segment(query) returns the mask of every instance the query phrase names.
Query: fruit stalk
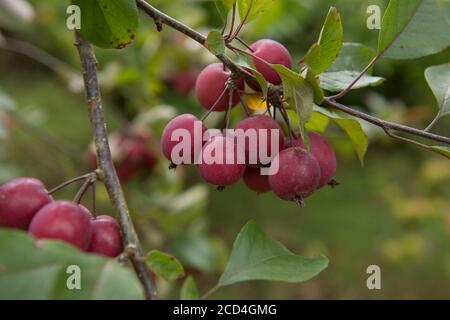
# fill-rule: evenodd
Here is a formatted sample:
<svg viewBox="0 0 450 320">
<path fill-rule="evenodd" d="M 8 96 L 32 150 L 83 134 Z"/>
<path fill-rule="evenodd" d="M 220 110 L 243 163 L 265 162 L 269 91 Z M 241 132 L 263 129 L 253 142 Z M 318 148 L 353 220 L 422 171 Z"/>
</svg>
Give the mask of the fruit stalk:
<svg viewBox="0 0 450 320">
<path fill-rule="evenodd" d="M 90 120 L 94 135 L 98 165 L 100 170 L 99 175 L 101 179 L 104 183 L 112 204 L 116 211 L 118 216 L 123 237 L 125 252 L 126 252 L 143 287 L 147 299 L 151 300 L 156 298 L 156 291 L 151 276 L 150 271 L 143 260 L 139 240 L 133 225 L 125 197 L 113 163 L 109 146 L 105 119 L 103 111 L 101 95 L 99 87 L 97 72 L 97 63 L 92 45 L 87 41 L 78 33 L 76 33 L 76 46 L 78 50 L 80 58 L 88 101 L 88 108 Z"/>
</svg>

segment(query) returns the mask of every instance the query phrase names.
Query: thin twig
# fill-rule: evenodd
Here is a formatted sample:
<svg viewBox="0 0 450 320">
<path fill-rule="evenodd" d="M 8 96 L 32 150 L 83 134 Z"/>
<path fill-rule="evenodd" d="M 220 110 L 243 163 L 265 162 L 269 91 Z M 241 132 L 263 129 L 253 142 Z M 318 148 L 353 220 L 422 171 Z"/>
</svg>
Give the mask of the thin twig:
<svg viewBox="0 0 450 320">
<path fill-rule="evenodd" d="M 344 90 L 337 94 L 330 97 L 328 98 L 335 100 L 339 99 L 346 95 L 361 78 L 366 74 L 369 69 L 373 67 L 380 57 L 380 55 L 378 55 L 372 59 L 369 63 L 357 76 Z"/>
<path fill-rule="evenodd" d="M 89 173 L 69 180 L 55 187 L 49 191 L 48 192 L 50 195 L 56 192 L 73 183 L 83 180 L 87 179 L 87 177 L 93 173 Z"/>
<path fill-rule="evenodd" d="M 82 67 L 88 101 L 88 108 L 90 120 L 94 135 L 94 139 L 101 180 L 104 182 L 106 188 L 113 206 L 117 212 L 123 236 L 124 246 L 128 253 L 130 260 L 143 287 L 147 299 L 156 299 L 156 292 L 150 271 L 143 260 L 139 240 L 133 225 L 125 197 L 113 163 L 109 146 L 105 118 L 103 111 L 102 102 L 99 86 L 97 72 L 97 63 L 92 45 L 87 41 L 77 32 L 76 35 L 76 44 L 79 54 Z"/>
<path fill-rule="evenodd" d="M 386 128 L 411 134 L 416 136 L 450 145 L 450 138 L 441 136 L 418 129 L 399 124 L 392 122 L 384 120 L 378 118 L 351 108 L 337 102 L 327 97 L 323 101 L 326 105 L 344 112 L 358 118 L 362 119 L 375 125 L 382 128 Z"/>
</svg>

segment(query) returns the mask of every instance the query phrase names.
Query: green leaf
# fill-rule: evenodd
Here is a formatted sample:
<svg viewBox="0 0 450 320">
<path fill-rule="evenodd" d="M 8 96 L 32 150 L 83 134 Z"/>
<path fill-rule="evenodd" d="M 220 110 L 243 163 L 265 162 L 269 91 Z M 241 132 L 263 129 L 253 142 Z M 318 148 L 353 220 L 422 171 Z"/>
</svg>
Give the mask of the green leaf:
<svg viewBox="0 0 450 320">
<path fill-rule="evenodd" d="M 193 277 L 189 276 L 190 277 L 187 277 L 183 284 L 181 288 L 180 295 L 180 300 L 198 300 L 200 297 L 199 291 L 195 281 Z"/>
<path fill-rule="evenodd" d="M 132 271 L 122 266 L 115 261 L 98 255 L 85 253 L 72 246 L 60 241 L 50 240 L 41 240 L 37 242 L 29 235 L 21 231 L 2 229 L 0 233 L 0 299 L 117 299 L 143 299 L 143 294 L 140 284 Z M 79 267 L 81 290 L 69 290 L 67 286 L 68 278 L 74 273 L 67 273 L 68 267 L 73 265 Z"/>
<path fill-rule="evenodd" d="M 343 71 L 345 70 L 362 71 L 366 67 L 375 56 L 375 52 L 370 48 L 359 43 L 343 43 L 342 48 L 337 58 L 333 63 L 330 68 L 327 69 L 327 72 Z M 369 75 L 371 70 L 370 69 L 368 73 Z"/>
<path fill-rule="evenodd" d="M 322 114 L 328 117 L 346 133 L 350 140 L 356 152 L 361 164 L 363 164 L 365 155 L 367 151 L 368 145 L 368 139 L 367 135 L 362 128 L 361 123 L 353 118 L 343 117 L 331 112 L 326 109 L 321 107 L 315 106 L 314 111 Z"/>
<path fill-rule="evenodd" d="M 327 72 L 323 73 L 319 75 L 320 83 L 321 88 L 328 91 L 333 92 L 338 92 L 343 90 L 349 86 L 352 82 L 358 76 L 359 72 L 357 71 L 343 70 L 345 71 Z M 352 90 L 370 86 L 375 86 L 379 85 L 384 82 L 385 78 L 367 75 L 363 75 L 356 83 L 352 88 Z"/>
<path fill-rule="evenodd" d="M 319 74 L 329 68 L 337 57 L 341 49 L 343 40 L 343 30 L 340 15 L 335 7 L 331 7 L 326 18 L 323 28 L 322 28 L 318 42 L 313 45 L 305 56 L 304 61 L 314 72 L 315 74 Z"/>
<path fill-rule="evenodd" d="M 223 21 L 226 21 L 229 13 L 233 7 L 233 6 L 236 2 L 236 0 L 215 0 L 216 7 L 219 13 L 219 14 Z"/>
<path fill-rule="evenodd" d="M 430 67 L 425 70 L 425 76 L 426 80 L 434 94 L 438 103 L 439 111 L 439 118 L 450 114 L 450 63 L 441 65 L 435 66 Z"/>
<path fill-rule="evenodd" d="M 271 4 L 275 3 L 275 0 L 237 0 L 240 19 L 242 21 L 247 17 L 245 24 L 253 20 L 263 13 L 269 9 Z"/>
<path fill-rule="evenodd" d="M 327 128 L 330 121 L 330 118 L 324 115 L 319 112 L 314 111 L 312 115 L 310 120 L 306 123 L 306 129 L 309 131 L 314 131 L 320 133 L 321 133 L 325 132 L 326 128 Z"/>
<path fill-rule="evenodd" d="M 401 59 L 411 59 L 433 54 L 437 53 L 446 49 L 450 44 L 450 26 L 446 19 L 446 15 L 438 0 L 391 0 L 384 15 L 378 41 L 378 54 L 386 58 Z"/>
<path fill-rule="evenodd" d="M 258 71 L 256 69 L 254 65 L 253 61 L 248 55 L 244 54 L 238 52 L 236 56 L 235 62 L 239 65 L 246 68 L 250 72 L 254 75 L 261 89 L 262 93 L 262 99 L 266 99 L 268 92 L 268 87 L 267 82 L 263 75 Z"/>
<path fill-rule="evenodd" d="M 295 255 L 279 242 L 271 239 L 264 234 L 254 221 L 249 221 L 243 228 L 237 237 L 232 250 L 229 262 L 217 285 L 224 286 L 240 282 L 252 280 L 265 280 L 282 281 L 294 283 L 302 282 L 311 279 L 328 266 L 328 260 L 325 256 L 309 257 L 304 257 Z"/>
<path fill-rule="evenodd" d="M 308 82 L 298 74 L 282 65 L 271 65 L 279 74 L 282 80 L 284 93 L 284 97 L 290 107 L 295 109 L 299 118 L 299 125 L 301 136 L 307 146 L 309 144 L 308 139 L 308 135 L 306 134 L 305 125 L 311 117 L 314 105 L 314 91 Z"/>
<path fill-rule="evenodd" d="M 225 52 L 226 45 L 223 37 L 219 31 L 214 30 L 214 31 L 209 32 L 206 38 L 205 44 L 206 48 L 210 51 L 215 55 L 221 54 Z"/>
<path fill-rule="evenodd" d="M 132 42 L 139 24 L 137 7 L 135 1 L 125 0 L 72 0 L 72 4 L 79 6 L 81 10 L 81 33 L 84 37 L 95 45 L 102 48 L 115 48 L 119 49 L 123 48 Z"/>
<path fill-rule="evenodd" d="M 450 158 L 450 149 L 449 147 L 439 146 L 432 146 L 431 148 L 441 154 L 448 158 Z"/>
<path fill-rule="evenodd" d="M 301 74 L 301 75 L 309 84 L 313 90 L 314 94 L 314 101 L 316 104 L 320 104 L 324 98 L 324 93 L 321 87 L 320 86 L 320 81 L 319 79 L 310 68 L 305 68 L 305 69 Z"/>
<path fill-rule="evenodd" d="M 156 250 L 152 250 L 146 255 L 146 260 L 149 265 L 151 270 L 160 277 L 167 281 L 172 281 L 180 278 L 184 276 L 184 271 L 183 267 L 179 261 L 174 257 L 166 253 Z"/>
</svg>

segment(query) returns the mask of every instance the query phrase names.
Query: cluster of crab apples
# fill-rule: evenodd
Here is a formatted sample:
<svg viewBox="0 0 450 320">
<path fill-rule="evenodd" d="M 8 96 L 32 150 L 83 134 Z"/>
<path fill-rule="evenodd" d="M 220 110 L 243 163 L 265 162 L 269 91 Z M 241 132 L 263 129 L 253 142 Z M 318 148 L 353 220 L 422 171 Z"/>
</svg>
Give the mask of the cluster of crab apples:
<svg viewBox="0 0 450 320">
<path fill-rule="evenodd" d="M 92 216 L 88 209 L 75 202 L 59 200 L 54 201 L 42 182 L 33 178 L 17 178 L 0 185 L 0 228 L 8 228 L 21 229 L 27 231 L 37 239 L 52 239 L 64 241 L 85 251 L 99 254 L 110 257 L 117 257 L 122 251 L 122 238 L 117 220 L 108 215 Z"/>
<path fill-rule="evenodd" d="M 202 121 L 191 114 L 182 114 L 171 120 L 164 129 L 161 141 L 162 152 L 171 163 L 171 167 L 195 163 L 204 181 L 222 188 L 234 184 L 242 178 L 249 188 L 258 193 L 273 192 L 282 199 L 302 204 L 304 199 L 323 186 L 332 182 L 336 167 L 336 158 L 333 149 L 320 134 L 309 132 L 309 139 L 304 139 L 290 131 L 287 138 L 281 127 L 274 118 L 266 114 L 250 115 L 236 124 L 234 130 L 207 130 Z M 196 96 L 200 104 L 209 111 L 228 112 L 242 100 L 240 93 L 245 91 L 245 84 L 256 92 L 262 91 L 257 81 L 248 81 L 234 75 L 221 63 L 212 63 L 202 70 L 197 79 L 195 89 Z M 281 85 L 281 77 L 269 64 L 281 64 L 288 68 L 292 68 L 292 59 L 286 48 L 274 40 L 264 39 L 253 43 L 247 50 L 251 56 L 256 70 L 272 85 Z M 277 169 L 264 172 L 263 168 L 272 167 L 275 162 Z M 199 128 L 203 137 L 200 143 L 196 138 Z M 238 161 L 240 152 L 244 154 L 244 161 Z M 307 148 L 304 143 L 305 140 L 310 142 Z M 263 159 L 262 155 L 268 155 L 269 159 Z M 181 141 L 187 136 L 190 141 Z M 238 139 L 238 132 L 244 138 Z M 214 161 L 205 159 L 212 156 Z M 178 147 L 183 143 L 186 148 Z"/>
</svg>

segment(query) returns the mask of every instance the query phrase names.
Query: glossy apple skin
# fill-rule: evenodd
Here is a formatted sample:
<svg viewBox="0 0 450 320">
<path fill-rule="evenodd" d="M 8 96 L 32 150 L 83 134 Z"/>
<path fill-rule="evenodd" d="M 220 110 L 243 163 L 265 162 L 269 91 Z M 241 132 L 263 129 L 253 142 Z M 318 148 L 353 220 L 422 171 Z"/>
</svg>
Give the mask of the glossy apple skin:
<svg viewBox="0 0 450 320">
<path fill-rule="evenodd" d="M 269 175 L 269 183 L 272 191 L 282 199 L 290 201 L 301 201 L 313 193 L 318 188 L 320 177 L 320 168 L 317 160 L 311 153 L 300 147 L 292 147 L 283 150 L 277 155 L 274 161 L 278 161 L 279 165 L 279 169 L 277 173 L 273 175 Z"/>
<path fill-rule="evenodd" d="M 292 59 L 290 54 L 286 48 L 280 43 L 276 41 L 269 39 L 262 39 L 249 46 L 253 55 L 257 56 L 258 58 L 253 57 L 253 62 L 256 68 L 264 77 L 267 81 L 275 85 L 280 85 L 282 81 L 280 77 L 276 71 L 272 67 L 261 61 L 261 59 L 271 64 L 280 64 L 284 66 L 289 69 L 292 67 Z M 257 90 L 260 86 L 255 83 L 248 83 L 253 89 Z"/>
<path fill-rule="evenodd" d="M 229 79 L 230 79 L 231 73 L 228 69 L 224 68 L 222 63 L 213 63 L 204 68 L 200 73 L 197 79 L 195 89 L 197 99 L 202 106 L 206 109 L 209 110 L 214 107 L 214 111 L 223 111 L 228 108 L 230 91 L 228 89 L 219 101 L 219 98 L 224 90 Z M 239 95 L 235 92 L 232 96 L 232 108 L 239 102 Z M 237 88 L 241 90 L 243 89 L 243 81 L 241 78 L 237 83 Z M 217 105 L 215 104 L 218 99 Z"/>
<path fill-rule="evenodd" d="M 269 176 L 267 175 L 261 175 L 261 169 L 259 168 L 247 167 L 245 172 L 243 176 L 243 180 L 246 186 L 251 190 L 259 194 L 264 193 L 271 191 L 270 185 L 268 180 Z"/>
<path fill-rule="evenodd" d="M 92 220 L 92 236 L 90 244 L 88 251 L 110 257 L 115 257 L 119 255 L 122 251 L 122 239 L 119 226 L 117 220 L 110 216 L 106 215 L 101 215 Z"/>
<path fill-rule="evenodd" d="M 45 205 L 52 201 L 52 199 L 42 182 L 33 178 L 16 178 L 0 186 L 0 227 L 15 228 L 25 230 L 27 230 L 31 221 L 36 213 Z"/>
<path fill-rule="evenodd" d="M 321 173 L 318 189 L 324 186 L 331 181 L 336 171 L 337 166 L 337 162 L 335 153 L 333 149 L 329 143 L 319 134 L 314 132 L 309 132 L 310 144 L 310 152 L 314 155 L 318 162 L 320 167 Z M 297 139 L 293 142 L 293 146 L 305 148 L 302 138 L 299 139 Z"/>
<path fill-rule="evenodd" d="M 92 233 L 92 226 L 89 211 L 84 207 L 75 203 L 67 201 L 55 201 L 48 204 L 39 210 L 31 222 L 29 229 L 29 231 L 36 239 L 55 239 L 64 241 L 77 247 L 82 250 L 87 250 L 90 244 Z"/>
</svg>

